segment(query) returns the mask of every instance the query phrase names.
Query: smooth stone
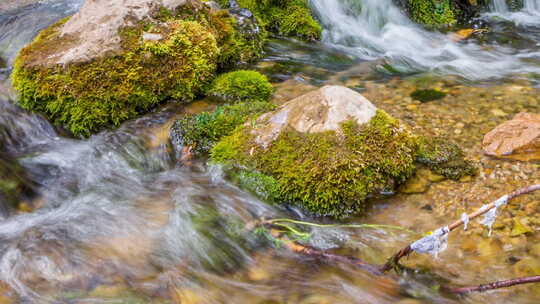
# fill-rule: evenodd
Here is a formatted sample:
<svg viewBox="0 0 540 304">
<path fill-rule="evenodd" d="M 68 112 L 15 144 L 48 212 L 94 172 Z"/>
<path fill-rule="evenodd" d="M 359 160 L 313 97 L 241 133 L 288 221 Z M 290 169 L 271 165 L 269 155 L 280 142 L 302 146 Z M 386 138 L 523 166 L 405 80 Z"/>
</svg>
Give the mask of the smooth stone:
<svg viewBox="0 0 540 304">
<path fill-rule="evenodd" d="M 505 122 L 486 134 L 483 140 L 482 145 L 485 154 L 493 156 L 502 157 L 515 155 L 517 159 L 526 160 L 540 159 L 540 114 L 527 113 L 523 112 L 516 115 L 512 120 Z"/>
<path fill-rule="evenodd" d="M 272 142 L 286 129 L 292 129 L 302 133 L 316 133 L 328 131 L 336 131 L 340 129 L 340 124 L 346 121 L 353 120 L 360 124 L 364 124 L 370 121 L 373 116 L 375 116 L 377 109 L 369 100 L 357 92 L 348 88 L 341 86 L 325 86 L 319 89 L 300 96 L 292 100 L 285 103 L 274 111 L 265 114 L 258 118 L 256 123 L 257 127 L 253 131 L 256 143 L 265 148 Z"/>
</svg>

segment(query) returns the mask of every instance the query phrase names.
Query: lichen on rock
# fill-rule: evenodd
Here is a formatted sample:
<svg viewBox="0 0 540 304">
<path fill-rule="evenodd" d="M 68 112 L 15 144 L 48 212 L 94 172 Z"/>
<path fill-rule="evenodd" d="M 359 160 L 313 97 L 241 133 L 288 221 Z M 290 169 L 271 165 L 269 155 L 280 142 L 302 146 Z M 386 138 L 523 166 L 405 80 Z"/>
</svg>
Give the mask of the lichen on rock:
<svg viewBox="0 0 540 304">
<path fill-rule="evenodd" d="M 65 127 L 77 136 L 88 136 L 97 131 L 118 125 L 123 121 L 140 115 L 158 104 L 171 98 L 181 101 L 189 101 L 201 93 L 214 77 L 218 68 L 257 58 L 262 52 L 262 37 L 242 36 L 236 25 L 236 19 L 226 11 L 214 11 L 199 1 L 171 0 L 129 0 L 119 3 L 101 0 L 89 1 L 75 16 L 63 20 L 41 32 L 35 41 L 21 51 L 16 61 L 13 76 L 13 83 L 20 95 L 19 104 L 25 108 L 43 113 L 55 124 Z"/>
</svg>

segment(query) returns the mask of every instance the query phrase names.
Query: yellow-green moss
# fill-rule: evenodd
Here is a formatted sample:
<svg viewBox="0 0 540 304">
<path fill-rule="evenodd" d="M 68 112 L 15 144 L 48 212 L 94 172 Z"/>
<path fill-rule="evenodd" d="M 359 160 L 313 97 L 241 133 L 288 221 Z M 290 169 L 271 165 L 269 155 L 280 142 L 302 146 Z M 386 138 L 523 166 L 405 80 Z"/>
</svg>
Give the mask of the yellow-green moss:
<svg viewBox="0 0 540 304">
<path fill-rule="evenodd" d="M 203 25 L 209 29 L 216 38 L 220 50 L 218 60 L 218 66 L 222 69 L 228 69 L 233 68 L 241 64 L 249 63 L 261 57 L 263 53 L 263 49 L 267 38 L 267 32 L 261 29 L 255 20 L 251 21 L 246 21 L 245 24 L 239 25 L 235 17 L 226 10 L 210 10 L 202 4 L 193 3 L 190 5 L 182 6 L 173 12 L 163 9 L 160 14 L 162 20 L 173 19 L 177 19 L 195 21 Z"/>
<path fill-rule="evenodd" d="M 219 52 L 215 37 L 206 29 L 198 23 L 189 21 L 169 21 L 166 27 L 156 27 L 166 38 L 160 41 L 141 42 L 143 27 L 126 28 L 121 32 L 123 53 L 115 56 L 97 59 L 86 63 L 74 64 L 64 67 L 59 65 L 47 67 L 32 64 L 52 43 L 59 43 L 57 28 L 62 24 L 60 23 L 42 32 L 32 44 L 22 50 L 16 61 L 13 76 L 13 84 L 20 94 L 19 104 L 24 108 L 41 112 L 47 115 L 55 124 L 64 126 L 76 135 L 87 136 L 104 128 L 115 126 L 146 111 L 165 99 L 189 100 L 195 97 L 213 77 Z"/>
<path fill-rule="evenodd" d="M 236 102 L 250 100 L 256 100 L 267 101 L 270 99 L 273 92 L 273 87 L 268 80 L 266 76 L 256 71 L 240 70 L 220 75 L 213 81 L 207 94 L 215 97 L 227 102 Z"/>
<path fill-rule="evenodd" d="M 429 27 L 437 27 L 453 25 L 457 22 L 457 17 L 460 12 L 457 12 L 458 8 L 452 4 L 451 0 L 408 0 L 408 8 L 411 18 L 415 21 Z"/>
<path fill-rule="evenodd" d="M 46 59 L 69 46 L 71 41 L 59 37 L 58 30 L 67 19 L 63 20 L 40 33 L 33 43 L 22 50 L 16 60 L 12 77 L 14 86 L 20 93 L 19 103 L 23 108 L 43 113 L 56 125 L 65 127 L 76 136 L 88 136 L 103 129 L 117 126 L 122 122 L 144 113 L 158 104 L 169 99 L 188 101 L 203 93 L 214 77 L 217 69 L 256 59 L 262 55 L 263 38 L 240 33 L 232 16 L 226 11 L 213 11 L 197 2 L 172 11 L 163 8 L 156 11 L 154 17 L 140 21 L 134 26 L 123 28 L 120 32 L 122 51 L 87 62 L 70 64 L 66 66 L 43 64 Z M 164 38 L 157 41 L 142 41 L 143 32 L 159 34 Z"/>
<path fill-rule="evenodd" d="M 343 123 L 339 132 L 329 132 L 310 134 L 305 134 L 290 130 L 283 133 L 274 141 L 268 149 L 264 150 L 254 143 L 249 127 L 242 126 L 231 135 L 222 139 L 211 151 L 211 160 L 217 163 L 233 164 L 242 170 L 255 171 L 272 178 L 278 186 L 273 183 L 259 183 L 259 185 L 272 185 L 278 189 L 267 192 L 278 193 L 278 200 L 282 202 L 296 203 L 316 214 L 340 217 L 365 210 L 365 201 L 368 196 L 384 189 L 390 189 L 410 176 L 414 169 L 414 160 L 417 143 L 415 137 L 401 127 L 399 123 L 383 111 L 378 111 L 376 116 L 367 124 L 360 126 L 353 122 Z"/>
<path fill-rule="evenodd" d="M 322 28 L 318 22 L 312 16 L 307 0 L 237 0 L 238 4 L 243 8 L 249 9 L 257 18 L 262 26 L 269 31 L 285 36 L 294 36 L 306 40 L 316 40 L 320 39 Z M 219 2 L 223 7 L 228 7 L 228 0 L 220 0 Z"/>
</svg>

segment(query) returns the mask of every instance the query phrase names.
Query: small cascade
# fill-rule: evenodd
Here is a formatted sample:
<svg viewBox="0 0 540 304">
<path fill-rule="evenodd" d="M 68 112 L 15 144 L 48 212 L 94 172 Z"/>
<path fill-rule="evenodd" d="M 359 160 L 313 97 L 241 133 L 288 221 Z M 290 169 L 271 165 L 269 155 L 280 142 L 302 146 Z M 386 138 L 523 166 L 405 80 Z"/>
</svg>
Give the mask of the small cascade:
<svg viewBox="0 0 540 304">
<path fill-rule="evenodd" d="M 509 12 L 509 8 L 506 2 L 506 0 L 492 0 L 492 2 L 490 6 L 491 11 L 497 13 L 507 13 Z"/>
<path fill-rule="evenodd" d="M 448 35 L 435 31 L 430 31 L 411 21 L 392 0 L 312 0 L 311 4 L 324 27 L 323 42 L 362 60 L 381 60 L 383 69 L 390 72 L 412 73 L 425 72 L 458 76 L 470 80 L 482 80 L 499 79 L 512 75 L 540 72 L 540 65 L 530 63 L 536 59 L 537 49 L 526 52 L 503 46 L 487 49 L 481 45 L 471 42 L 455 42 Z M 507 14 L 508 8 L 503 0 L 494 0 L 493 7 L 503 15 Z M 528 0 L 525 10 L 537 9 L 538 0 Z M 540 19 L 535 17 L 537 23 Z"/>
</svg>

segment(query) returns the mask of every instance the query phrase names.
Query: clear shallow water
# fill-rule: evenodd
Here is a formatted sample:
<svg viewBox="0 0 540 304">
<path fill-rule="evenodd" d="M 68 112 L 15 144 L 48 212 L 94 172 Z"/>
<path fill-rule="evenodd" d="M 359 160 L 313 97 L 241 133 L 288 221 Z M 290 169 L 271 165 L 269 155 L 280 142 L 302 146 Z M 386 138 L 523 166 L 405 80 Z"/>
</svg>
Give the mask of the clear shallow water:
<svg viewBox="0 0 540 304">
<path fill-rule="evenodd" d="M 432 286 L 440 281 L 429 275 L 406 275 L 399 286 L 395 281 L 376 277 L 349 266 L 323 263 L 271 246 L 259 237 L 242 229 L 242 225 L 264 217 L 303 217 L 299 210 L 285 210 L 268 205 L 224 180 L 219 171 L 197 162 L 191 167 L 181 166 L 166 139 L 168 125 L 178 112 L 178 107 L 170 107 L 126 123 L 117 130 L 100 133 L 85 141 L 62 136 L 43 118 L 21 110 L 10 101 L 9 85 L 4 81 L 0 86 L 0 140 L 2 148 L 18 158 L 38 187 L 37 210 L 28 214 L 14 214 L 0 222 L 0 303 L 353 303 L 396 303 L 417 294 L 427 303 L 471 302 L 489 303 L 492 298 L 455 299 L 433 291 Z M 350 22 L 351 29 L 357 29 L 358 22 L 376 26 L 362 28 L 364 32 L 346 34 L 332 31 L 328 22 L 325 44 L 314 46 L 288 41 L 276 41 L 270 47 L 269 62 L 283 62 L 304 71 L 307 66 L 314 83 L 322 83 L 341 70 L 368 60 L 410 63 L 411 70 L 431 70 L 430 61 L 419 68 L 415 65 L 430 52 L 417 54 L 404 44 L 390 49 L 384 39 L 374 38 L 386 33 L 385 27 L 401 27 L 420 37 L 415 43 L 450 42 L 441 34 L 430 34 L 409 22 L 398 12 L 371 1 L 369 8 L 379 12 L 341 19 Z M 335 228 L 313 230 L 310 244 L 323 249 L 347 248 L 342 252 L 380 263 L 401 244 L 414 237 L 407 233 L 393 233 L 383 230 L 355 230 Z M 0 44 L 10 40 L 9 58 L 41 28 L 77 9 L 78 2 L 44 1 L 0 14 L 0 28 L 4 29 Z M 317 3 L 338 10 L 333 1 Z M 448 44 L 450 51 L 460 50 L 460 45 Z M 376 67 L 369 64 L 362 72 Z M 457 68 L 468 67 L 453 62 Z M 21 29 L 21 38 L 14 29 Z M 435 49 L 434 59 L 441 50 Z M 330 18 L 335 11 L 328 11 Z"/>
</svg>

